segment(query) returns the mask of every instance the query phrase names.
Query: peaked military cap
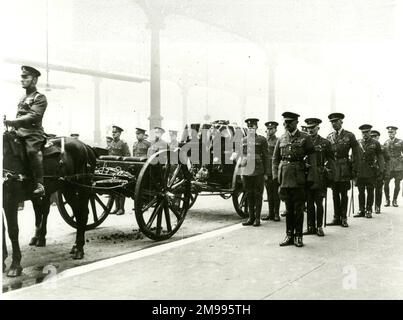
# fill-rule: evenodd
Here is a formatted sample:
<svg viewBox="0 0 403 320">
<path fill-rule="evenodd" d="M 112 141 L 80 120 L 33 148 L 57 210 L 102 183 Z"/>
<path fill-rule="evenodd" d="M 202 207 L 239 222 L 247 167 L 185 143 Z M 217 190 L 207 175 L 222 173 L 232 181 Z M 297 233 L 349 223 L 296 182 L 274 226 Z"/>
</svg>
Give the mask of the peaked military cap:
<svg viewBox="0 0 403 320">
<path fill-rule="evenodd" d="M 120 132 L 121 132 L 125 131 L 120 127 L 116 125 L 113 125 L 112 128 Z"/>
<path fill-rule="evenodd" d="M 307 128 L 311 128 L 316 126 L 320 124 L 321 122 L 322 124 L 322 120 L 317 118 L 308 118 L 306 119 L 305 120 L 306 126 Z"/>
<path fill-rule="evenodd" d="M 70 137 L 79 137 L 79 134 L 77 133 L 72 133 L 71 132 Z"/>
<path fill-rule="evenodd" d="M 395 130 L 399 129 L 395 126 L 389 126 L 385 128 L 388 130 Z"/>
<path fill-rule="evenodd" d="M 278 122 L 274 121 L 269 121 L 265 123 L 265 125 L 268 129 L 271 128 L 276 128 L 279 124 Z"/>
<path fill-rule="evenodd" d="M 359 129 L 360 130 L 363 132 L 367 132 L 371 130 L 372 126 L 373 125 L 366 124 L 364 124 L 360 126 Z"/>
<path fill-rule="evenodd" d="M 229 123 L 229 121 L 227 120 L 216 120 L 211 123 L 213 124 L 228 125 Z"/>
<path fill-rule="evenodd" d="M 147 131 L 144 129 L 140 128 L 136 127 L 136 133 L 141 133 L 143 134 Z"/>
<path fill-rule="evenodd" d="M 41 74 L 38 70 L 32 67 L 28 66 L 21 66 L 22 74 L 23 75 L 30 75 L 35 77 L 39 77 Z"/>
<path fill-rule="evenodd" d="M 257 122 L 260 120 L 256 118 L 249 118 L 245 120 L 245 123 L 248 125 L 257 125 Z"/>
<path fill-rule="evenodd" d="M 156 126 L 155 128 L 154 126 L 154 130 L 157 131 L 159 131 L 163 133 L 165 133 L 165 130 L 161 127 Z"/>
<path fill-rule="evenodd" d="M 346 116 L 342 113 L 330 113 L 328 117 L 330 121 L 334 121 L 344 119 L 345 117 Z"/>
<path fill-rule="evenodd" d="M 285 121 L 286 120 L 296 120 L 298 119 L 300 115 L 292 112 L 284 112 L 282 115 Z"/>
<path fill-rule="evenodd" d="M 371 130 L 371 136 L 380 136 L 380 132 L 376 130 Z"/>
</svg>

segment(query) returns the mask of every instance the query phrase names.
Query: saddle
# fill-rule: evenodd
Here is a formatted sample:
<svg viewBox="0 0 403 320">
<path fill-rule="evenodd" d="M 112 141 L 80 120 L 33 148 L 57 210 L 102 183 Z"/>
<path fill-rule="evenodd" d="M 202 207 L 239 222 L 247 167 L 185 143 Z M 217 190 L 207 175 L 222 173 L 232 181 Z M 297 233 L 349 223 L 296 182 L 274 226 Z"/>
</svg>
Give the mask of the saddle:
<svg viewBox="0 0 403 320">
<path fill-rule="evenodd" d="M 43 157 L 48 157 L 52 156 L 56 154 L 60 154 L 61 153 L 61 149 L 60 147 L 53 144 L 51 140 L 46 139 L 46 142 L 42 148 Z"/>
</svg>

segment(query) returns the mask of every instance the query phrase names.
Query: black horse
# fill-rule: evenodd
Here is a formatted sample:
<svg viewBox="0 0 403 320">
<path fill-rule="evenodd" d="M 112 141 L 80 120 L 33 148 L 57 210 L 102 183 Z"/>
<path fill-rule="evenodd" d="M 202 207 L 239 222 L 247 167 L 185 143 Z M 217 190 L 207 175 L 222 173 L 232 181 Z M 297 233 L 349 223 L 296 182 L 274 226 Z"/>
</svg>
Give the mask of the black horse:
<svg viewBox="0 0 403 320">
<path fill-rule="evenodd" d="M 30 240 L 30 245 L 46 246 L 46 227 L 50 204 L 50 195 L 56 191 L 62 192 L 67 202 L 72 208 L 77 224 L 76 240 L 71 251 L 74 259 L 82 259 L 84 255 L 85 229 L 88 219 L 88 210 L 89 190 L 85 188 L 80 188 L 80 184 L 90 185 L 91 175 L 94 171 L 96 162 L 96 157 L 93 149 L 77 139 L 67 137 L 55 138 L 50 141 L 51 149 L 44 149 L 44 158 L 43 163 L 45 176 L 44 181 L 46 193 L 44 197 L 39 198 L 32 195 L 33 186 L 24 145 L 14 131 L 6 131 L 3 135 L 3 207 L 7 223 L 7 227 L 12 246 L 12 262 L 7 274 L 10 278 L 20 276 L 22 272 L 20 247 L 18 238 L 19 234 L 18 219 L 18 203 L 27 200 L 32 200 L 35 216 L 35 225 L 36 229 L 34 237 Z M 5 228 L 3 220 L 3 272 L 7 271 L 5 261 L 8 255 L 4 232 Z"/>
</svg>

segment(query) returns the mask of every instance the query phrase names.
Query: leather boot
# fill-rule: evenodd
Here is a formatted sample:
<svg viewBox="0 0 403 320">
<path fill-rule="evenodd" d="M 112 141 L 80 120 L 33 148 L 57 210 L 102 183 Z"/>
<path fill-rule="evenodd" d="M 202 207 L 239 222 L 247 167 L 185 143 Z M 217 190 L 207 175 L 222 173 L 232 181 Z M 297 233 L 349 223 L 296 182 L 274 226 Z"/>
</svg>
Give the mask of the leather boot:
<svg viewBox="0 0 403 320">
<path fill-rule="evenodd" d="M 358 212 L 353 216 L 354 218 L 361 217 L 365 217 L 365 210 L 362 208 L 360 208 Z"/>
<path fill-rule="evenodd" d="M 294 245 L 297 247 L 303 247 L 303 242 L 302 238 L 303 240 L 302 236 L 297 236 L 295 237 L 294 238 Z"/>
<path fill-rule="evenodd" d="M 318 227 L 317 231 L 317 235 L 322 237 L 323 236 L 325 235 L 322 227 Z"/>
<path fill-rule="evenodd" d="M 367 219 L 368 218 L 372 218 L 372 210 L 367 210 L 365 215 Z"/>
<path fill-rule="evenodd" d="M 314 226 L 308 226 L 307 230 L 303 232 L 303 235 L 311 235 L 316 234 L 316 231 Z"/>
<path fill-rule="evenodd" d="M 347 218 L 343 218 L 341 221 L 341 226 L 344 227 L 348 227 Z"/>
<path fill-rule="evenodd" d="M 277 221 L 275 222 L 281 221 L 280 216 L 278 212 L 275 212 L 274 221 Z"/>
<path fill-rule="evenodd" d="M 125 202 L 125 198 L 123 195 L 122 197 L 117 199 L 117 200 L 119 203 L 119 209 L 116 213 L 116 215 L 123 215 L 125 213 L 124 206 Z"/>
<path fill-rule="evenodd" d="M 380 214 L 381 213 L 380 210 L 380 206 L 377 206 L 376 204 L 375 208 L 375 212 L 376 214 Z"/>
<path fill-rule="evenodd" d="M 278 245 L 281 246 L 286 246 L 293 245 L 294 243 L 294 238 L 292 234 L 288 232 L 287 233 L 287 234 L 283 241 Z"/>
<path fill-rule="evenodd" d="M 40 151 L 37 153 L 29 153 L 29 159 L 33 177 L 35 189 L 33 191 L 33 195 L 41 197 L 45 195 L 45 191 L 43 179 L 43 173 L 42 154 Z"/>
<path fill-rule="evenodd" d="M 389 207 L 391 205 L 390 200 L 388 197 L 386 200 L 385 206 L 384 204 L 385 207 Z"/>
<path fill-rule="evenodd" d="M 395 198 L 392 202 L 393 207 L 398 207 L 397 201 Z"/>
<path fill-rule="evenodd" d="M 281 213 L 281 217 L 285 217 L 287 213 L 287 210 L 285 210 Z"/>
<path fill-rule="evenodd" d="M 258 200 L 256 201 L 256 205 L 255 220 L 253 226 L 258 227 L 256 226 L 260 226 L 261 222 L 260 220 L 261 216 L 262 200 Z"/>
</svg>

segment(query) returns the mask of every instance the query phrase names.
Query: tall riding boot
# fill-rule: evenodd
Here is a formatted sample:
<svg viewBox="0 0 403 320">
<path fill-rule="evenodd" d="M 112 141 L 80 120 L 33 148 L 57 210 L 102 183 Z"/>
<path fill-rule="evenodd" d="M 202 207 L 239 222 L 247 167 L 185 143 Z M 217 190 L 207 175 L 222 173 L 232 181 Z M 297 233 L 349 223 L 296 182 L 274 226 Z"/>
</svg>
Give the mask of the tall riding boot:
<svg viewBox="0 0 403 320">
<path fill-rule="evenodd" d="M 34 188 L 33 192 L 34 196 L 36 196 L 41 197 L 45 195 L 44 181 L 43 176 L 43 166 L 42 162 L 43 162 L 42 152 L 40 151 L 36 153 L 32 152 L 29 153 L 29 159 L 33 177 L 34 184 Z"/>
<path fill-rule="evenodd" d="M 118 205 L 119 203 L 119 208 L 117 212 L 116 211 L 116 215 L 122 215 L 126 212 L 124 210 L 125 198 L 124 196 L 120 196 L 116 199 L 117 203 Z"/>
<path fill-rule="evenodd" d="M 247 221 L 242 223 L 244 226 L 249 226 L 254 224 L 255 220 L 255 201 L 254 196 L 249 194 L 248 197 L 249 216 L 249 217 Z"/>
<path fill-rule="evenodd" d="M 258 198 L 257 200 L 256 198 L 256 203 L 255 208 L 256 206 L 255 216 L 255 220 L 253 226 L 260 226 L 261 221 L 260 221 L 262 205 L 262 198 Z"/>
</svg>

